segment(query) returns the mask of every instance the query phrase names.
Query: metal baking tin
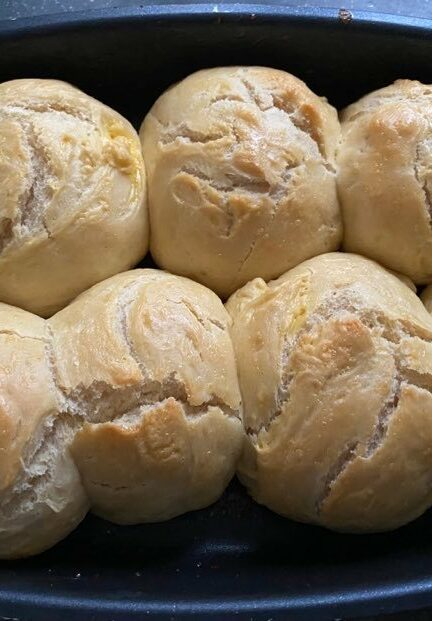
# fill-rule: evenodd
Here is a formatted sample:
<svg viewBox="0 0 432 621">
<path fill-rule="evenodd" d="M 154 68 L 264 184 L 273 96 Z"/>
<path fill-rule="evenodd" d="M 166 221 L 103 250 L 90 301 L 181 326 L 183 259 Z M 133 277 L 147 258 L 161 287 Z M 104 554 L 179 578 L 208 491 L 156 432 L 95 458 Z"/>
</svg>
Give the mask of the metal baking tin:
<svg viewBox="0 0 432 621">
<path fill-rule="evenodd" d="M 44 554 L 24 561 L 0 562 L 0 619 L 18 619 L 22 621 L 123 621 L 135 619 L 170 620 L 309 621 L 363 616 L 432 607 L 432 513 L 427 514 L 414 523 L 392 533 L 369 536 L 338 535 L 319 528 L 290 522 L 253 503 L 235 481 L 218 503 L 208 509 L 188 514 L 166 523 L 121 528 L 91 516 L 66 540 Z M 432 21 L 388 15 L 244 4 L 155 5 L 134 9 L 112 9 L 0 22 L 0 81 L 20 77 L 54 77 L 68 80 L 120 111 L 137 126 L 153 101 L 168 85 L 201 67 L 231 64 L 261 64 L 285 69 L 304 79 L 310 87 L 339 108 L 367 92 L 403 76 L 432 82 Z"/>
</svg>

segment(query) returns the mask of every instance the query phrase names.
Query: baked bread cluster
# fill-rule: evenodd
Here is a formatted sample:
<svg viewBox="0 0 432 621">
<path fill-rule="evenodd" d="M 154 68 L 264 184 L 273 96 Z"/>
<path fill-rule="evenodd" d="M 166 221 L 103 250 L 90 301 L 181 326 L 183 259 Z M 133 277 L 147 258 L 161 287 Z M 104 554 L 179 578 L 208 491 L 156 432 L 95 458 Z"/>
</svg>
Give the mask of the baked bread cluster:
<svg viewBox="0 0 432 621">
<path fill-rule="evenodd" d="M 139 134 L 116 112 L 68 84 L 53 80 L 18 80 L 0 84 L 0 558 L 23 557 L 43 551 L 68 534 L 90 511 L 120 524 L 160 521 L 211 504 L 221 495 L 236 470 L 254 499 L 284 516 L 341 531 L 370 532 L 398 528 L 432 506 L 432 304 L 432 139 L 429 125 L 432 87 L 405 79 L 365 97 L 338 115 L 335 109 L 290 73 L 262 67 L 230 67 L 198 71 L 164 92 L 145 117 Z M 131 269 L 145 256 L 149 244 L 155 263 L 174 274 L 153 269 Z M 418 298 L 414 282 L 429 285 Z"/>
<path fill-rule="evenodd" d="M 0 558 L 26 556 L 47 549 L 70 532 L 84 517 L 89 508 L 101 516 L 121 524 L 166 520 L 183 512 L 205 507 L 219 497 L 233 475 L 242 446 L 241 404 L 234 355 L 228 330 L 229 317 L 218 297 L 200 284 L 155 270 L 133 270 L 105 280 L 77 298 L 72 304 L 48 320 L 4 304 L 0 305 L 0 430 Z"/>
</svg>

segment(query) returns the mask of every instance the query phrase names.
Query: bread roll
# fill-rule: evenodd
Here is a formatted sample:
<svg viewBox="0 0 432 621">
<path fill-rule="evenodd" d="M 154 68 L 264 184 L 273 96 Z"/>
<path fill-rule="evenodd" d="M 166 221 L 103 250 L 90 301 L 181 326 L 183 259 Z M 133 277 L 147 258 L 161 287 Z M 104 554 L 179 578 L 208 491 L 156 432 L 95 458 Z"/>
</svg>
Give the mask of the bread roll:
<svg viewBox="0 0 432 621">
<path fill-rule="evenodd" d="M 346 250 L 363 254 L 376 260 L 388 267 L 406 274 L 416 283 L 428 283 L 432 281 L 432 131 L 430 123 L 432 112 L 432 86 L 409 80 L 398 80 L 392 85 L 369 94 L 347 108 L 341 115 L 343 140 L 338 154 L 339 176 L 339 191 L 344 221 L 344 246 Z"/>
<path fill-rule="evenodd" d="M 197 283 L 154 270 L 136 270 L 114 277 L 94 287 L 50 320 L 58 363 L 59 382 L 73 409 L 83 414 L 86 421 L 74 442 L 72 451 L 94 512 L 119 524 L 164 520 L 187 511 L 207 506 L 218 498 L 233 475 L 243 438 L 240 416 L 240 397 L 234 355 L 228 330 L 229 318 L 217 296 Z"/>
<path fill-rule="evenodd" d="M 138 137 L 130 124 L 116 112 L 73 87 L 60 81 L 29 79 L 0 83 L 0 300 L 26 309 L 43 316 L 49 316 L 91 285 L 138 262 L 146 254 L 148 242 L 148 226 L 145 196 L 145 175 Z"/>
<path fill-rule="evenodd" d="M 89 506 L 78 471 L 67 449 L 79 422 L 62 408 L 61 396 L 56 386 L 53 352 L 48 327 L 44 320 L 20 309 L 0 304 L 0 558 L 21 557 L 36 553 L 49 547 L 64 537 L 82 520 Z"/>
<path fill-rule="evenodd" d="M 318 97 L 300 80 L 285 72 L 261 67 L 230 67 L 199 71 L 165 92 L 156 102 L 142 124 L 140 134 L 147 171 L 151 228 L 151 252 L 156 262 L 165 269 L 190 277 L 208 286 L 224 298 L 253 277 L 273 278 L 307 258 L 337 248 L 341 241 L 341 221 L 336 192 L 334 158 L 340 132 L 336 111 L 323 99 Z"/>
<path fill-rule="evenodd" d="M 331 253 L 307 261 L 267 285 L 260 279 L 253 280 L 231 297 L 226 305 L 233 319 L 232 336 L 237 357 L 247 439 L 239 469 L 240 478 L 256 500 L 281 514 L 300 521 L 321 524 L 335 530 L 354 532 L 382 531 L 395 528 L 417 517 L 432 504 L 432 320 L 415 294 L 402 280 L 370 260 L 356 255 Z"/>
<path fill-rule="evenodd" d="M 234 355 L 228 329 L 230 318 L 216 295 L 197 283 L 154 270 L 135 270 L 111 278 L 95 286 L 47 321 L 12 307 L 0 305 L 0 558 L 24 556 L 42 551 L 66 535 L 83 517 L 90 506 L 96 514 L 121 524 L 164 520 L 190 510 L 207 506 L 218 498 L 233 475 L 243 440 L 239 390 Z"/>
</svg>

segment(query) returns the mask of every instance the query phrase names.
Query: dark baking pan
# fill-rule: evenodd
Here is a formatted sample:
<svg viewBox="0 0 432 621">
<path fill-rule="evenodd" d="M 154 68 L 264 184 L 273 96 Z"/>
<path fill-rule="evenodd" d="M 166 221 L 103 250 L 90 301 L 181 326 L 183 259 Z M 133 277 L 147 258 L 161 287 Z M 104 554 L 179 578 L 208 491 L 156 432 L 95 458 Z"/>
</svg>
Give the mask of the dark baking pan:
<svg viewBox="0 0 432 621">
<path fill-rule="evenodd" d="M 316 620 L 351 618 L 432 607 L 432 513 L 393 533 L 371 536 L 346 536 L 285 520 L 254 504 L 235 482 L 215 506 L 165 523 L 132 527 L 117 527 L 90 516 L 69 538 L 38 558 L 17 562 L 0 563 L 0 619 L 110 621 L 151 618 L 156 620 L 207 619 L 262 621 Z M 293 72 L 339 107 L 366 92 L 403 76 L 432 82 L 432 22 L 387 16 L 264 6 L 203 4 L 187 6 L 150 6 L 135 10 L 112 10 L 0 23 L 0 81 L 20 77 L 55 77 L 68 80 L 121 111 L 137 125 L 156 96 L 171 83 L 200 67 L 237 63 L 269 65 Z M 413 611 L 406 618 L 415 619 Z"/>
</svg>

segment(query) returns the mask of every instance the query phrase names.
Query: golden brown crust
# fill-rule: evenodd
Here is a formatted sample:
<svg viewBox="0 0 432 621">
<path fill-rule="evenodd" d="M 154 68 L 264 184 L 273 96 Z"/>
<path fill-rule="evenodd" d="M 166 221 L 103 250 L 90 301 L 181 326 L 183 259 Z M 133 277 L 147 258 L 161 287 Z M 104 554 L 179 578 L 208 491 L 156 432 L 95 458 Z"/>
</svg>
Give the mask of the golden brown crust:
<svg viewBox="0 0 432 621">
<path fill-rule="evenodd" d="M 165 520 L 188 511 L 207 506 L 219 498 L 233 474 L 233 465 L 237 460 L 241 443 L 240 421 L 227 416 L 219 407 L 211 406 L 199 413 L 187 414 L 182 403 L 170 397 L 159 403 L 143 408 L 132 415 L 116 421 L 99 424 L 86 424 L 78 434 L 73 446 L 73 453 L 88 494 L 92 501 L 92 510 L 102 517 L 124 524 Z"/>
<path fill-rule="evenodd" d="M 231 297 L 226 305 L 233 319 L 232 336 L 237 358 L 240 382 L 244 403 L 244 420 L 248 437 L 239 469 L 240 476 L 255 499 L 280 513 L 301 521 L 319 523 L 338 530 L 371 531 L 395 528 L 419 515 L 432 503 L 432 494 L 428 483 L 432 464 L 432 321 L 415 294 L 398 277 L 361 256 L 334 253 L 308 260 L 269 285 L 259 280 L 251 282 Z"/>
<path fill-rule="evenodd" d="M 7 82 L 0 84 L 0 262 L 0 300 L 28 309 L 43 316 L 49 316 L 86 288 L 114 273 L 131 267 L 146 253 L 148 232 L 145 192 L 145 172 L 138 138 L 132 126 L 116 112 L 68 84 L 59 81 L 30 79 Z"/>
<path fill-rule="evenodd" d="M 93 287 L 48 321 L 54 335 L 54 348 L 57 353 L 59 380 L 63 390 L 70 392 L 77 386 L 87 389 L 94 384 L 105 385 L 109 390 L 137 385 L 145 381 L 151 385 L 155 391 L 164 384 L 177 384 L 178 389 L 185 392 L 190 405 L 195 406 L 217 398 L 228 407 L 238 410 L 240 399 L 233 352 L 229 334 L 229 317 L 217 296 L 203 286 L 188 279 L 149 269 L 137 269 L 113 277 Z"/>
<path fill-rule="evenodd" d="M 341 223 L 335 185 L 334 156 L 340 130 L 335 110 L 324 100 L 312 93 L 304 83 L 288 73 L 261 67 L 230 67 L 198 71 L 170 89 L 158 99 L 144 121 L 140 133 L 148 175 L 150 216 L 152 225 L 151 250 L 157 262 L 166 269 L 191 277 L 205 284 L 224 297 L 256 275 L 268 279 L 274 277 L 308 257 L 337 248 L 341 240 Z"/>
<path fill-rule="evenodd" d="M 338 155 L 338 187 L 344 221 L 344 248 L 351 252 L 357 252 L 374 259 L 387 267 L 406 274 L 417 283 L 427 283 L 432 281 L 432 217 L 431 134 L 429 118 L 432 107 L 432 87 L 416 81 L 398 80 L 394 84 L 365 96 L 342 112 L 341 117 L 343 138 Z"/>
</svg>

